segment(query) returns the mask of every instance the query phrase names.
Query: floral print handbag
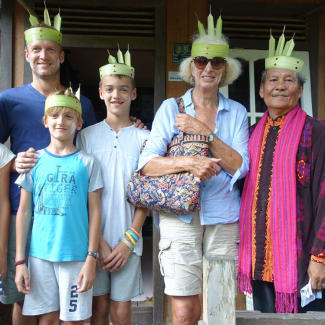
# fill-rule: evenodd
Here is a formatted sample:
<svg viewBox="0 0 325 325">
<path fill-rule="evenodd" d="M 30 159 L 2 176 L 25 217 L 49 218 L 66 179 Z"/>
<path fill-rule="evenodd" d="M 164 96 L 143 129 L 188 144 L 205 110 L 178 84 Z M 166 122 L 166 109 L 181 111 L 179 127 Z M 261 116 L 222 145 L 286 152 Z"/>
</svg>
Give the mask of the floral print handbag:
<svg viewBox="0 0 325 325">
<path fill-rule="evenodd" d="M 155 177 L 141 175 L 141 171 L 136 171 L 132 175 L 127 187 L 127 200 L 133 205 L 139 207 L 145 207 L 157 211 L 161 211 L 170 213 L 183 214 L 189 213 L 200 209 L 200 179 L 189 172 L 183 172 Z M 188 134 L 181 132 L 173 137 L 168 147 L 166 157 L 187 156 L 208 156 L 208 140 L 206 136 L 194 134 Z M 176 100 L 180 112 L 184 113 L 184 104 L 181 97 Z"/>
</svg>

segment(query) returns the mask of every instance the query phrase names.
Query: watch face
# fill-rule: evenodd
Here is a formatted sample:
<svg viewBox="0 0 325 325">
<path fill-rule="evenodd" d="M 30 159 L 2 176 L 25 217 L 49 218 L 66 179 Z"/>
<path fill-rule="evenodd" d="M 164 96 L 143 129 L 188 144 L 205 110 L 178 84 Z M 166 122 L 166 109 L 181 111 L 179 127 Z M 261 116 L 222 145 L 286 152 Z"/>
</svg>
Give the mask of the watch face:
<svg viewBox="0 0 325 325">
<path fill-rule="evenodd" d="M 99 257 L 99 253 L 97 252 L 90 252 L 90 251 L 86 254 L 89 256 L 91 256 L 97 259 Z"/>
<path fill-rule="evenodd" d="M 212 142 L 214 138 L 213 135 L 214 134 L 210 134 L 208 137 L 208 141 L 211 142 Z"/>
</svg>

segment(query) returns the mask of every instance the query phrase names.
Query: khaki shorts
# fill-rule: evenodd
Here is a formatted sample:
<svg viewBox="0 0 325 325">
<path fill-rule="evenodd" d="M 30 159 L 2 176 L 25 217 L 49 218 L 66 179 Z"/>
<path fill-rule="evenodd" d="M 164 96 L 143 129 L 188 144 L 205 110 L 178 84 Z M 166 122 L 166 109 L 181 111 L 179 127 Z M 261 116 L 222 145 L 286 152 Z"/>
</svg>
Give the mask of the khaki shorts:
<svg viewBox="0 0 325 325">
<path fill-rule="evenodd" d="M 208 256 L 226 255 L 231 256 L 237 256 L 238 250 L 238 223 L 209 225 L 208 226 L 200 225 L 199 216 L 195 214 L 190 224 L 181 221 L 176 215 L 161 213 L 159 217 L 160 237 L 159 247 L 160 251 L 158 256 L 162 275 L 163 275 L 165 284 L 165 294 L 173 296 L 187 296 L 200 294 L 202 290 L 203 264 L 203 255 Z"/>
</svg>

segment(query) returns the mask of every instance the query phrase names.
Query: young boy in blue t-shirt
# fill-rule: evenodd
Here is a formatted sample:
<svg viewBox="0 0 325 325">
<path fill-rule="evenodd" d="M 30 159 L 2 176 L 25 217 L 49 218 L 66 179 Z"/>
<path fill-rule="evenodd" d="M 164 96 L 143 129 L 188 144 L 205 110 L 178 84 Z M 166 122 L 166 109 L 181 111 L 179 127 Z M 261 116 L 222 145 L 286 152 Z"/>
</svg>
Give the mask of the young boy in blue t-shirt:
<svg viewBox="0 0 325 325">
<path fill-rule="evenodd" d="M 92 286 L 95 279 L 98 244 L 100 233 L 100 190 L 103 186 L 99 164 L 93 157 L 76 148 L 73 142 L 76 131 L 81 129 L 82 124 L 80 100 L 68 89 L 48 96 L 45 103 L 45 114 L 43 120 L 45 127 L 49 129 L 51 140 L 49 145 L 44 149 L 38 151 L 38 160 L 34 168 L 27 173 L 20 175 L 16 182 L 21 188 L 21 197 L 16 222 L 16 276 L 15 280 L 18 291 L 25 294 L 23 310 L 23 315 L 39 315 L 40 324 L 57 324 L 59 318 L 66 323 L 80 324 L 91 316 L 92 304 Z M 32 210 L 34 216 L 27 270 L 25 253 L 26 239 L 31 221 Z"/>
</svg>

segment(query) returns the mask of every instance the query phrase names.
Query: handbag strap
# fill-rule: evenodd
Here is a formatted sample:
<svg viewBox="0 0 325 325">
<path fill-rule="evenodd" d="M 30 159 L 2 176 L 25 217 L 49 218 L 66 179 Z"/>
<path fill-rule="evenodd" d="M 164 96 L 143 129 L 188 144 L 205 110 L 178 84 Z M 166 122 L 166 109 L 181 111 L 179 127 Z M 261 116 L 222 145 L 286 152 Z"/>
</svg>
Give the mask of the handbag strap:
<svg viewBox="0 0 325 325">
<path fill-rule="evenodd" d="M 175 99 L 178 106 L 178 109 L 180 113 L 185 113 L 184 104 L 183 98 L 181 97 Z"/>
</svg>

